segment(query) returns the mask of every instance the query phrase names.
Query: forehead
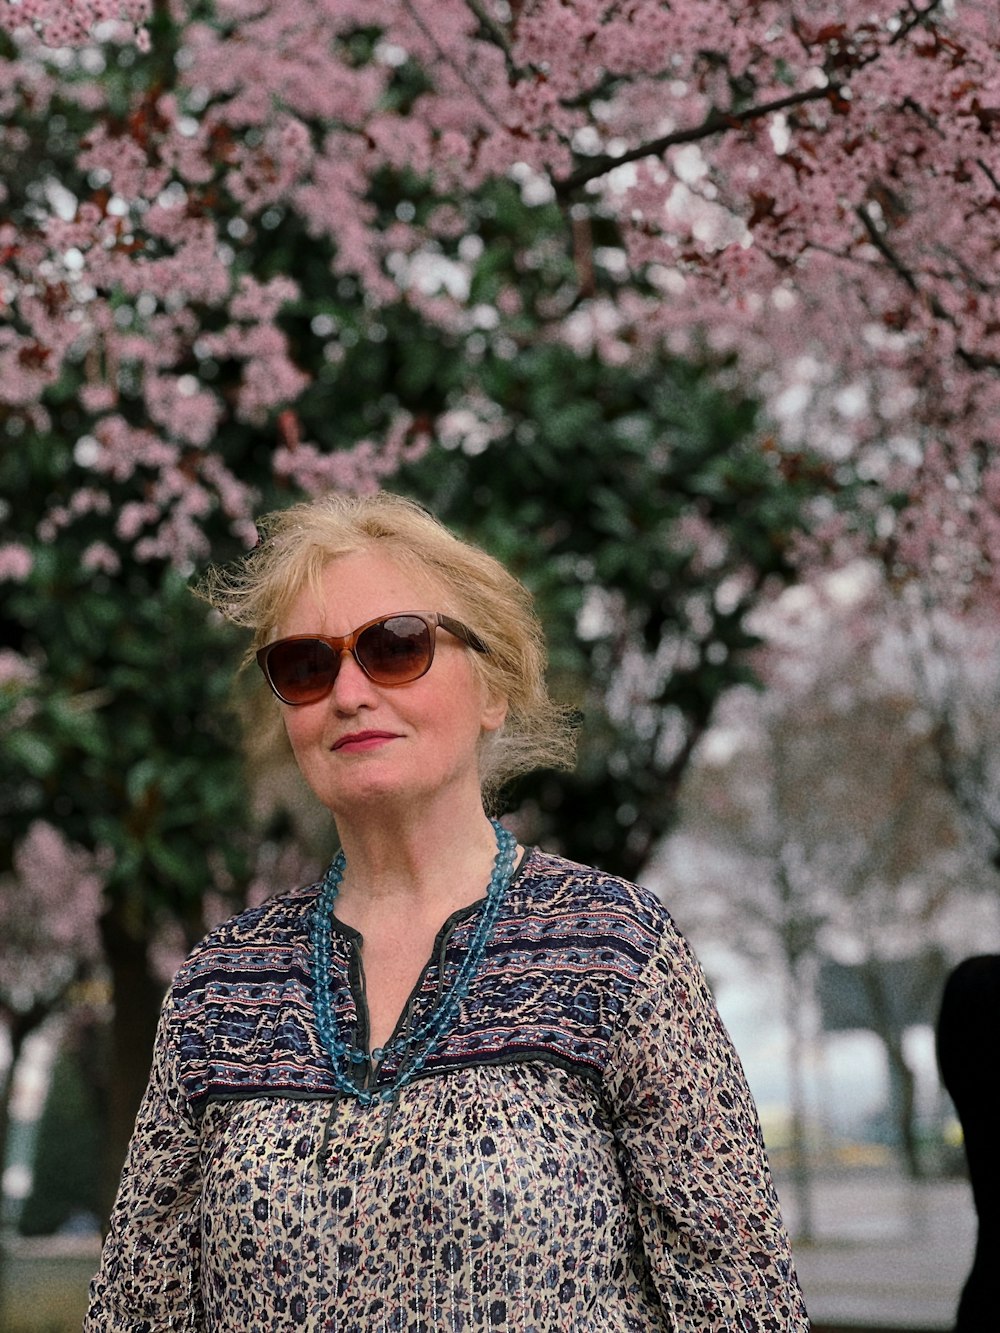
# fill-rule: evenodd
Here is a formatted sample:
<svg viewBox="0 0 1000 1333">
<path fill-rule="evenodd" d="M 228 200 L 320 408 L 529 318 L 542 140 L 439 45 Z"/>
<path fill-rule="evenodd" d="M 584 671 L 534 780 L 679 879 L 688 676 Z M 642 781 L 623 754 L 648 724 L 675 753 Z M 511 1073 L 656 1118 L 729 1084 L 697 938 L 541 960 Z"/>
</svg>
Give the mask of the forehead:
<svg viewBox="0 0 1000 1333">
<path fill-rule="evenodd" d="M 285 608 L 279 627 L 282 634 L 320 632 L 333 636 L 346 634 L 367 621 L 396 612 L 420 610 L 450 610 L 443 586 L 429 571 L 384 552 L 365 549 L 334 557 L 324 564 L 313 579 L 306 582 Z"/>
</svg>

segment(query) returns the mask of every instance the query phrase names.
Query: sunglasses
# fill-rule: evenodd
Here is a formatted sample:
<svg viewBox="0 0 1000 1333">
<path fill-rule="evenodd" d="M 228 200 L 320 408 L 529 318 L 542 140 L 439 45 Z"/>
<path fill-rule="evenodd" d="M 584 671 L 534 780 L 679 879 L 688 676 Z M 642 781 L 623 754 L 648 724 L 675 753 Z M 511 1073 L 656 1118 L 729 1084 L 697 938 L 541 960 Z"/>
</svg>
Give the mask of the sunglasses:
<svg viewBox="0 0 1000 1333">
<path fill-rule="evenodd" d="M 380 686 L 402 685 L 417 680 L 429 670 L 434 658 L 437 626 L 445 630 L 477 652 L 488 653 L 488 646 L 473 630 L 449 616 L 434 612 L 405 612 L 382 617 L 365 623 L 344 637 L 297 635 L 280 639 L 257 650 L 256 659 L 273 693 L 284 703 L 294 706 L 315 703 L 331 693 L 345 652 L 349 652 L 366 676 Z"/>
</svg>

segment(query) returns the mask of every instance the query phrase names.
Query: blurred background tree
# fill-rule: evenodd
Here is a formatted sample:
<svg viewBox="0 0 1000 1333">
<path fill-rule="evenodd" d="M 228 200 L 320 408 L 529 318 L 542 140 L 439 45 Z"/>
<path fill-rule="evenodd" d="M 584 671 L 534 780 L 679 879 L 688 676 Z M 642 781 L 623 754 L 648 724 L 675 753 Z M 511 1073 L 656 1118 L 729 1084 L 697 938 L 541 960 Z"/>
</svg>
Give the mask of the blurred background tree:
<svg viewBox="0 0 1000 1333">
<path fill-rule="evenodd" d="M 674 819 L 678 786 L 721 696 L 750 677 L 751 615 L 803 567 L 871 546 L 896 577 L 952 578 L 962 596 L 992 589 L 990 504 L 996 461 L 987 443 L 995 414 L 993 212 L 981 195 L 992 176 L 998 121 L 981 108 L 997 47 L 997 17 L 974 3 L 959 12 L 853 3 L 829 25 L 783 7 L 710 0 L 694 22 L 656 3 L 587 20 L 558 4 L 440 3 L 334 4 L 88 0 L 1 8 L 0 263 L 1 586 L 0 809 L 8 871 L 40 819 L 101 872 L 101 938 L 113 992 L 106 1192 L 114 1181 L 146 1070 L 166 951 L 180 949 L 294 858 L 309 816 L 279 788 L 250 800 L 239 725 L 247 702 L 230 684 L 240 647 L 189 594 L 200 568 L 252 546 L 255 514 L 325 488 L 405 490 L 508 562 L 536 591 L 552 637 L 554 685 L 585 717 L 580 767 L 569 779 L 543 774 L 507 796 L 527 835 L 637 877 Z"/>
<path fill-rule="evenodd" d="M 15 1071 L 28 1039 L 67 1003 L 78 984 L 93 975 L 100 961 L 98 926 L 103 880 L 102 869 L 82 847 L 71 845 L 56 827 L 37 818 L 30 823 L 14 850 L 11 867 L 0 873 L 0 1030 L 8 1049 L 8 1060 L 0 1076 L 0 1163 L 6 1163 L 10 1109 Z M 12 733 L 11 739 L 21 742 L 20 750 L 37 759 L 45 743 L 35 736 L 22 713 L 20 722 L 24 729 Z M 24 774 L 12 763 L 10 776 L 13 781 Z"/>
<path fill-rule="evenodd" d="M 103 946 L 115 999 L 108 1081 L 107 1193 L 113 1186 L 142 1086 L 163 982 L 152 957 L 165 931 L 181 950 L 201 935 L 221 896 L 237 907 L 254 872 L 254 843 L 296 836 L 296 804 L 273 799 L 263 828 L 248 801 L 232 673 L 240 648 L 189 594 L 188 581 L 208 554 L 223 560 L 245 549 L 249 513 L 331 485 L 362 489 L 386 478 L 503 558 L 534 588 L 551 631 L 554 687 L 586 717 L 580 770 L 569 778 L 542 774 L 508 797 L 528 835 L 636 877 L 672 816 L 676 783 L 721 691 L 745 677 L 746 612 L 792 576 L 791 551 L 810 499 L 836 492 L 826 468 L 761 447 L 753 403 L 719 364 L 699 369 L 651 347 L 623 357 L 604 347 L 575 348 L 545 333 L 550 309 L 632 282 L 617 260 L 598 273 L 561 207 L 504 178 L 484 182 L 475 205 L 480 226 L 456 248 L 478 315 L 457 329 L 403 293 L 374 307 L 356 278 L 329 276 L 340 261 L 328 235 L 314 235 L 301 214 L 270 194 L 256 208 L 214 186 L 196 211 L 191 198 L 179 213 L 192 225 L 207 205 L 236 289 L 228 330 L 187 274 L 183 304 L 146 272 L 130 290 L 121 273 L 106 288 L 107 338 L 68 356 L 42 400 L 7 407 L 0 477 L 8 534 L 31 558 L 5 582 L 3 643 L 18 669 L 7 688 L 3 821 L 10 848 L 42 817 L 104 865 Z M 158 156 L 153 100 L 181 67 L 178 29 L 161 13 L 150 63 L 112 45 L 62 59 L 69 76 L 20 109 L 7 211 L 26 230 L 44 199 L 100 200 L 104 217 L 115 217 L 103 169 L 92 167 L 86 146 L 97 134 L 89 91 L 100 89 L 104 130 L 121 139 L 126 114 L 143 119 L 144 151 Z M 441 207 L 422 180 L 406 169 L 381 172 L 371 189 L 379 226 L 409 210 Z M 415 67 L 401 73 L 396 98 L 413 97 L 421 78 Z M 347 46 L 361 59 L 375 34 L 357 34 Z M 167 411 L 161 353 L 171 361 Z M 111 330 L 121 333 L 110 378 Z M 163 174 L 158 210 L 172 187 Z"/>
<path fill-rule="evenodd" d="M 740 942 L 740 952 L 783 979 L 782 1004 L 788 1038 L 792 1165 L 798 1182 L 800 1227 L 807 1233 L 811 1224 L 808 1175 L 810 1110 L 805 1092 L 805 1070 L 828 1032 L 872 1032 L 882 1047 L 889 1078 L 890 1137 L 905 1172 L 914 1179 L 935 1166 L 940 1145 L 923 1145 L 917 1074 L 906 1041 L 909 1028 L 934 1026 L 938 998 L 950 965 L 997 929 L 997 884 L 992 847 L 979 822 L 970 819 L 940 757 L 940 707 L 964 723 L 952 731 L 951 763 L 982 803 L 991 800 L 990 774 L 977 770 L 987 753 L 992 774 L 997 724 L 986 701 L 996 698 L 997 672 L 983 650 L 996 634 L 939 611 L 922 628 L 874 564 L 859 564 L 790 591 L 751 622 L 768 644 L 754 659 L 764 689 L 729 693 L 681 786 L 678 835 L 666 845 L 666 872 L 672 899 L 697 938 Z M 936 660 L 913 656 L 933 626 L 934 640 L 951 646 Z M 928 693 L 927 672 L 936 665 L 938 692 Z"/>
</svg>

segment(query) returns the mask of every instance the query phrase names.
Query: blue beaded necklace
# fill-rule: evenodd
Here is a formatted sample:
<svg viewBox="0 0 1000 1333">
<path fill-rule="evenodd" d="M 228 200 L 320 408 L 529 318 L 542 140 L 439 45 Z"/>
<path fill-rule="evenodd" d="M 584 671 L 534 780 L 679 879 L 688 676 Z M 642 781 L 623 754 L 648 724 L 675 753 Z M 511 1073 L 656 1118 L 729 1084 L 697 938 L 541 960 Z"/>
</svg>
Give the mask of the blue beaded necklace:
<svg viewBox="0 0 1000 1333">
<path fill-rule="evenodd" d="M 318 1032 L 329 1055 L 334 1079 L 339 1089 L 367 1107 L 379 1101 L 387 1102 L 416 1077 L 452 1022 L 471 985 L 493 931 L 512 874 L 517 846 L 516 838 L 495 820 L 491 820 L 497 840 L 497 852 L 486 894 L 486 900 L 471 941 L 453 981 L 425 1021 L 371 1052 L 371 1062 L 377 1066 L 389 1055 L 398 1055 L 404 1059 L 392 1083 L 373 1091 L 358 1086 L 347 1072 L 370 1060 L 367 1052 L 342 1040 L 338 1033 L 334 1000 L 331 987 L 332 963 L 331 949 L 333 909 L 347 865 L 343 851 L 339 852 L 326 872 L 317 904 L 310 917 L 309 934 L 312 956 L 314 1003 Z"/>
</svg>

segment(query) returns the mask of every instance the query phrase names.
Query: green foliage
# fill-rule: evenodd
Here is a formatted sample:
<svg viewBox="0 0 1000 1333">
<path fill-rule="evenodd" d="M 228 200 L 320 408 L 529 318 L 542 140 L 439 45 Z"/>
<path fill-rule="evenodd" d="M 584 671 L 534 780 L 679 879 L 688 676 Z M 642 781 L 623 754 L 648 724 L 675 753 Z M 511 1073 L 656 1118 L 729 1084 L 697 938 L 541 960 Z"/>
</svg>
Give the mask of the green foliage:
<svg viewBox="0 0 1000 1333">
<path fill-rule="evenodd" d="M 245 789 L 232 699 L 233 640 L 192 596 L 184 577 L 165 567 L 133 566 L 117 578 L 81 569 L 79 535 L 72 531 L 61 544 L 43 549 L 28 581 L 4 587 L 4 641 L 37 666 L 37 679 L 7 684 L 0 698 L 0 833 L 8 849 L 34 818 L 53 821 L 72 842 L 106 852 L 109 893 L 126 901 L 139 929 L 151 930 L 162 914 L 197 919 L 200 898 L 217 877 L 217 857 L 234 873 L 240 873 L 248 844 Z"/>
<path fill-rule="evenodd" d="M 483 186 L 477 199 L 478 232 L 457 240 L 450 261 L 477 252 L 469 277 L 473 299 L 505 312 L 482 329 L 446 330 L 420 320 L 405 301 L 374 314 L 360 307 L 350 279 L 327 285 L 320 306 L 332 326 L 336 360 L 316 367 L 315 383 L 297 406 L 307 435 L 328 445 L 380 432 L 400 407 L 431 430 L 447 410 L 482 403 L 491 423 L 489 444 L 478 449 L 435 449 L 391 480 L 508 564 L 537 593 L 549 634 L 555 691 L 579 708 L 584 718 L 579 768 L 572 777 L 544 774 L 508 794 L 509 803 L 532 809 L 539 838 L 633 876 L 672 821 L 677 783 L 720 694 L 750 677 L 746 653 L 755 645 L 745 619 L 761 597 L 794 576 L 789 554 L 810 500 L 833 489 L 829 476 L 803 458 L 793 473 L 759 440 L 754 403 L 720 386 L 726 366 L 682 366 L 655 347 L 637 348 L 623 362 L 577 351 L 547 335 L 545 310 L 581 303 L 578 243 L 568 216 L 555 204 L 529 205 L 513 180 Z M 323 292 L 321 248 L 295 235 L 290 217 L 277 228 L 304 293 Z M 419 215 L 429 204 L 419 180 L 385 174 L 376 199 L 387 225 L 400 207 Z M 595 263 L 590 301 L 636 280 Z M 291 325 L 304 352 L 316 297 L 300 302 Z M 593 252 L 616 243 L 613 227 L 598 220 L 587 238 Z M 637 654 L 644 671 L 640 690 L 624 683 L 623 662 L 635 671 Z M 585 628 L 586 613 L 598 607 L 608 622 L 599 634 Z"/>
<path fill-rule="evenodd" d="M 438 453 L 405 472 L 404 482 L 446 520 L 492 550 L 534 589 L 550 634 L 554 689 L 580 709 L 583 719 L 579 767 L 573 775 L 543 774 L 520 783 L 507 799 L 532 811 L 538 836 L 580 858 L 638 876 L 654 844 L 671 826 L 678 783 L 692 747 L 708 723 L 716 701 L 728 687 L 752 679 L 746 653 L 756 644 L 745 619 L 764 591 L 791 578 L 790 544 L 802 521 L 802 505 L 821 480 L 818 474 L 792 483 L 752 438 L 754 405 L 719 390 L 706 372 L 653 358 L 625 367 L 612 367 L 555 345 L 541 345 L 512 362 L 483 360 L 479 382 L 506 405 L 512 429 L 478 456 Z"/>
</svg>

